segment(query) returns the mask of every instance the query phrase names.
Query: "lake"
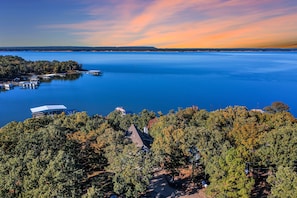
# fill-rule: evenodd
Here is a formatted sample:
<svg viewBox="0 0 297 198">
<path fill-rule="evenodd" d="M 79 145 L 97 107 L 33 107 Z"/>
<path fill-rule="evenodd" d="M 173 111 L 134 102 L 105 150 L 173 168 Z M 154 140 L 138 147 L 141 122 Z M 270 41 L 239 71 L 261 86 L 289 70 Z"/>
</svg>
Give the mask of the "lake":
<svg viewBox="0 0 297 198">
<path fill-rule="evenodd" d="M 85 74 L 76 80 L 56 80 L 46 83 L 41 83 L 38 89 L 32 90 L 17 87 L 10 91 L 0 92 L 0 127 L 11 121 L 21 121 L 31 117 L 30 108 L 47 104 L 63 104 L 69 108 L 85 111 L 90 115 L 98 114 L 106 115 L 117 107 L 122 105 L 128 112 L 139 113 L 143 108 L 157 112 L 161 110 L 165 115 L 169 111 L 196 105 L 201 109 L 212 110 L 229 106 L 240 105 L 246 106 L 250 109 L 255 108 L 262 108 L 269 105 L 275 101 L 281 101 L 289 105 L 292 114 L 297 115 L 297 96 L 296 92 L 297 84 L 297 52 L 185 52 L 46 52 L 15 51 L 11 52 L 0 52 L 0 55 L 16 55 L 28 60 L 56 60 L 60 61 L 73 60 L 83 65 L 84 69 L 97 69 L 102 71 L 103 75 L 99 77 Z"/>
</svg>

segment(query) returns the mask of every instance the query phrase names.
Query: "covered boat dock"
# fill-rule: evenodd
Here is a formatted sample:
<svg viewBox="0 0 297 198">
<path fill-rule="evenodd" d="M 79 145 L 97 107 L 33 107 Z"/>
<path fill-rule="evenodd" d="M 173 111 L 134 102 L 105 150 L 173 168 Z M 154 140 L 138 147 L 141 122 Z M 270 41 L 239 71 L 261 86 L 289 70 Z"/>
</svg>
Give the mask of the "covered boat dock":
<svg viewBox="0 0 297 198">
<path fill-rule="evenodd" d="M 35 108 L 30 108 L 33 117 L 37 117 L 45 115 L 48 115 L 59 114 L 63 112 L 66 112 L 67 108 L 66 106 L 62 105 L 43 105 L 45 106 L 33 107 Z"/>
</svg>

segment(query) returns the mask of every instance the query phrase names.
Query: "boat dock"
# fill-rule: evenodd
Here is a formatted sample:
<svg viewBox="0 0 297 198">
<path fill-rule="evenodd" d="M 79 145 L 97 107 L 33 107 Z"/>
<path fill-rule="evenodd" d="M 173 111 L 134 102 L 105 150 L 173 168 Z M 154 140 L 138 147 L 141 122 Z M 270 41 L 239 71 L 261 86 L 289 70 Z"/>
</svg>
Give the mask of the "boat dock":
<svg viewBox="0 0 297 198">
<path fill-rule="evenodd" d="M 102 75 L 102 72 L 99 70 L 90 70 L 85 73 L 90 74 L 96 76 Z"/>
<path fill-rule="evenodd" d="M 15 85 L 12 83 L 8 82 L 6 83 L 0 84 L 0 92 L 2 90 L 6 90 L 7 91 L 13 89 Z"/>
<path fill-rule="evenodd" d="M 47 115 L 51 115 L 65 113 L 66 115 L 70 115 L 76 113 L 77 111 L 72 109 L 72 110 L 67 109 L 67 107 L 63 105 L 43 105 L 38 107 L 30 108 L 32 115 L 34 118 L 43 116 Z"/>
<path fill-rule="evenodd" d="M 66 73 L 54 73 L 52 74 L 48 74 L 40 75 L 41 78 L 46 80 L 51 79 L 55 77 L 65 78 L 66 77 Z"/>
<path fill-rule="evenodd" d="M 65 112 L 67 109 L 67 107 L 63 105 L 45 105 L 43 106 L 42 106 L 31 108 L 30 109 L 33 117 L 38 117 L 42 116 L 47 115 L 59 114 Z"/>
<path fill-rule="evenodd" d="M 19 86 L 22 88 L 32 89 L 36 89 L 39 85 L 39 83 L 35 82 L 23 81 L 19 83 Z"/>
</svg>

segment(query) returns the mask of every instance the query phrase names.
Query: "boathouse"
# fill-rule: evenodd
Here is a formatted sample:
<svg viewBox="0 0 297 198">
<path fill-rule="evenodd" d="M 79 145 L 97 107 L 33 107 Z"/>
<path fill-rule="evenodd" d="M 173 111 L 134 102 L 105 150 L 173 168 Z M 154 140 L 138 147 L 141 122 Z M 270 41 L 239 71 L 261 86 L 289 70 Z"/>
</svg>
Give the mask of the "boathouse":
<svg viewBox="0 0 297 198">
<path fill-rule="evenodd" d="M 30 109 L 32 113 L 33 118 L 34 117 L 37 117 L 45 115 L 48 115 L 59 114 L 66 111 L 67 110 L 66 106 L 62 105 L 46 105 L 42 106 L 36 107 Z"/>
<path fill-rule="evenodd" d="M 23 81 L 19 83 L 19 86 L 22 88 L 36 89 L 38 86 L 39 85 L 38 82 L 31 82 L 27 81 Z"/>
</svg>

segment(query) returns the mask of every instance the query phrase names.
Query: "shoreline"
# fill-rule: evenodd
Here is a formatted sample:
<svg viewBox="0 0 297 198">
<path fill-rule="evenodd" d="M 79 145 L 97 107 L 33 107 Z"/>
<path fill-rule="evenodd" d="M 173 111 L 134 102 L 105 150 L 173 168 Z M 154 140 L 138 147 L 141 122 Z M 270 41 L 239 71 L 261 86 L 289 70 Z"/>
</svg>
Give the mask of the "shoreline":
<svg viewBox="0 0 297 198">
<path fill-rule="evenodd" d="M 13 88 L 18 86 L 22 88 L 37 89 L 41 82 L 46 82 L 57 79 L 67 79 L 67 76 L 72 76 L 76 75 L 87 74 L 95 76 L 101 76 L 102 72 L 99 70 L 87 70 L 83 69 L 81 70 L 77 70 L 69 72 L 63 73 L 58 73 L 42 74 L 38 75 L 34 74 L 27 74 L 21 77 L 17 77 L 13 79 L 2 81 L 0 81 L 0 92 L 3 91 L 8 91 L 13 89 Z"/>
</svg>

